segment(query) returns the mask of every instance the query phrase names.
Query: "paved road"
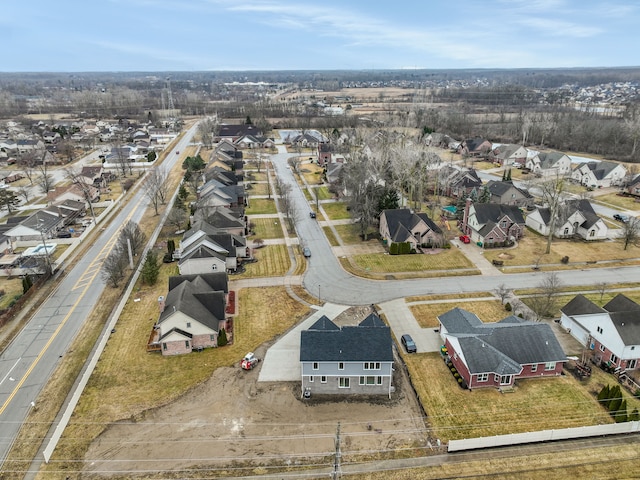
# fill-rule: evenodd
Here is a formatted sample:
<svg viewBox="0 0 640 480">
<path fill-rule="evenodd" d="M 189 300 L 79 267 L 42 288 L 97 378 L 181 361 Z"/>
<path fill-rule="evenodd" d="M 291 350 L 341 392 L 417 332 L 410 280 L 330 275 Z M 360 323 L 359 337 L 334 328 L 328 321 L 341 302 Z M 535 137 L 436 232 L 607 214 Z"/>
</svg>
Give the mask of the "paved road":
<svg viewBox="0 0 640 480">
<path fill-rule="evenodd" d="M 87 252 L 61 280 L 57 288 L 41 305 L 29 323 L 0 357 L 0 466 L 3 462 L 21 425 L 41 390 L 56 368 L 89 314 L 93 311 L 105 285 L 100 275 L 101 264 L 112 248 L 119 230 L 128 220 L 139 221 L 148 203 L 142 188 L 138 190 L 89 248 Z M 194 126 L 173 149 L 184 151 L 195 131 Z M 180 157 L 171 152 L 164 165 L 170 168 Z"/>
</svg>

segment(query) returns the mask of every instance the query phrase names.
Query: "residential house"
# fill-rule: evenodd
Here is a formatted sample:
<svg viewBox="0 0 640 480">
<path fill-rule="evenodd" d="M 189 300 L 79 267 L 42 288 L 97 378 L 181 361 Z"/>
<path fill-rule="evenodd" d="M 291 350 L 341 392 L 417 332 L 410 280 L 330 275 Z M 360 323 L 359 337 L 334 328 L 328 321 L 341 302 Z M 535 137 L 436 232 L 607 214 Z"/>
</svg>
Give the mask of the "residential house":
<svg viewBox="0 0 640 480">
<path fill-rule="evenodd" d="M 178 252 L 174 253 L 180 260 L 178 266 L 181 273 L 206 273 L 222 268 L 226 271 L 235 271 L 241 261 L 249 256 L 249 251 L 246 245 L 246 238 L 218 230 L 205 222 L 198 222 L 191 229 L 184 233 Z"/>
<path fill-rule="evenodd" d="M 571 158 L 562 152 L 538 152 L 526 160 L 525 167 L 531 170 L 535 175 L 547 178 L 565 177 L 571 174 Z"/>
<path fill-rule="evenodd" d="M 457 153 L 458 153 L 464 156 L 481 157 L 486 155 L 490 152 L 492 148 L 492 144 L 487 140 L 480 138 L 470 138 L 472 139 L 467 139 L 460 143 L 457 148 Z"/>
<path fill-rule="evenodd" d="M 101 164 L 96 166 L 83 166 L 79 174 L 79 181 L 84 185 L 91 185 L 99 189 L 106 187 L 107 183 L 104 175 L 103 174 L 104 170 Z"/>
<path fill-rule="evenodd" d="M 559 209 L 558 215 L 556 219 L 554 236 L 558 238 L 570 238 L 576 236 L 588 241 L 595 240 L 603 240 L 607 238 L 608 232 L 608 228 L 606 224 L 595 212 L 590 202 L 585 199 L 574 199 L 563 202 Z M 528 214 L 525 223 L 529 227 L 544 236 L 548 236 L 551 228 L 551 212 L 549 208 L 543 208 L 541 207 Z"/>
<path fill-rule="evenodd" d="M 244 236 L 248 233 L 245 218 L 239 218 L 233 214 L 231 210 L 223 207 L 212 210 L 206 218 L 205 223 L 211 225 L 217 231 L 239 236 Z M 194 218 L 194 224 L 196 224 L 196 220 Z"/>
<path fill-rule="evenodd" d="M 594 188 L 602 188 L 621 185 L 624 181 L 627 171 L 625 167 L 619 163 L 608 161 L 592 161 L 580 164 L 572 171 L 571 178 L 582 185 Z"/>
<path fill-rule="evenodd" d="M 300 147 L 304 147 L 317 148 L 320 142 L 320 140 L 315 136 L 311 134 L 307 133 L 302 133 L 295 136 L 291 141 L 291 145 Z"/>
<path fill-rule="evenodd" d="M 438 175 L 438 189 L 444 195 L 456 198 L 466 198 L 472 195 L 478 195 L 483 183 L 475 169 L 460 169 L 454 166 L 446 165 L 439 170 Z"/>
<path fill-rule="evenodd" d="M 636 197 L 640 197 L 640 174 L 638 174 L 633 176 L 625 183 L 624 188 L 624 192 L 629 195 Z"/>
<path fill-rule="evenodd" d="M 47 193 L 47 198 L 50 203 L 59 203 L 68 200 L 72 200 L 80 202 L 87 203 L 87 197 L 92 202 L 98 201 L 100 197 L 100 193 L 99 189 L 92 185 L 85 185 L 81 186 L 76 184 L 57 187 Z"/>
<path fill-rule="evenodd" d="M 487 247 L 503 244 L 512 240 L 516 240 L 524 236 L 525 228 L 525 222 L 521 211 L 519 207 L 511 205 L 505 205 L 486 203 L 474 203 L 469 199 L 467 199 L 460 227 L 463 233 L 469 236 L 473 242 L 482 244 L 482 246 Z"/>
<path fill-rule="evenodd" d="M 251 149 L 260 148 L 270 149 L 275 147 L 275 142 L 273 139 L 262 136 L 257 136 L 249 134 L 246 134 L 236 140 L 234 144 L 241 148 L 247 148 Z"/>
<path fill-rule="evenodd" d="M 441 133 L 434 132 L 427 135 L 423 138 L 424 143 L 428 146 L 442 148 L 448 148 L 454 140 L 453 138 L 445 134 Z"/>
<path fill-rule="evenodd" d="M 217 272 L 198 275 L 185 275 L 170 277 L 168 294 L 160 305 L 161 311 L 157 324 L 157 337 L 153 343 L 159 346 L 162 354 L 166 356 L 183 354 L 204 348 L 217 347 L 218 334 L 220 330 L 227 327 L 226 308 L 228 296 L 228 280 L 225 272 Z"/>
<path fill-rule="evenodd" d="M 442 246 L 444 242 L 444 237 L 441 229 L 428 217 L 426 213 L 415 213 L 409 209 L 405 208 L 401 209 L 388 209 L 383 211 L 380 216 L 379 231 L 382 239 L 389 246 L 393 243 L 402 243 L 406 242 L 410 244 L 412 250 L 416 250 L 421 246 Z"/>
<path fill-rule="evenodd" d="M 241 124 L 237 125 L 233 124 L 220 124 L 217 134 L 214 137 L 214 141 L 218 142 L 222 140 L 228 140 L 232 143 L 236 141 L 240 138 L 246 135 L 252 135 L 257 137 L 262 136 L 262 131 L 254 125 L 250 124 Z"/>
<path fill-rule="evenodd" d="M 524 166 L 526 161 L 528 152 L 526 148 L 520 145 L 514 144 L 500 144 L 495 146 L 491 152 L 490 158 L 494 163 L 498 163 L 503 166 L 515 166 L 517 165 Z"/>
<path fill-rule="evenodd" d="M 58 231 L 64 227 L 64 217 L 58 213 L 43 210 L 39 210 L 29 216 L 18 224 L 5 232 L 5 235 L 11 238 L 11 243 L 23 241 L 42 241 L 43 238 L 46 239 L 55 237 Z"/>
<path fill-rule="evenodd" d="M 494 323 L 483 323 L 475 314 L 458 307 L 438 316 L 440 334 L 449 358 L 469 389 L 486 387 L 503 388 L 512 388 L 519 379 L 554 377 L 562 375 L 564 363 L 568 360 L 550 326 L 546 323 L 526 321 L 513 315 Z"/>
<path fill-rule="evenodd" d="M 561 309 L 560 323 L 574 338 L 591 351 L 595 363 L 605 363 L 621 371 L 638 369 L 640 364 L 640 305 L 620 293 L 603 307 L 598 306 L 590 300 L 579 294 Z"/>
<path fill-rule="evenodd" d="M 490 194 L 489 203 L 492 203 L 504 205 L 514 205 L 520 207 L 532 206 L 534 202 L 534 198 L 529 192 L 518 187 L 509 181 L 499 181 L 491 180 L 486 184 L 486 188 Z"/>
<path fill-rule="evenodd" d="M 300 357 L 302 376 L 301 385 L 303 393 L 311 394 L 366 395 L 386 395 L 390 397 L 393 390 L 392 384 L 393 368 L 393 350 L 390 330 L 376 314 L 371 314 L 356 326 L 347 326 L 339 327 L 324 315 L 309 328 L 301 332 Z"/>
</svg>

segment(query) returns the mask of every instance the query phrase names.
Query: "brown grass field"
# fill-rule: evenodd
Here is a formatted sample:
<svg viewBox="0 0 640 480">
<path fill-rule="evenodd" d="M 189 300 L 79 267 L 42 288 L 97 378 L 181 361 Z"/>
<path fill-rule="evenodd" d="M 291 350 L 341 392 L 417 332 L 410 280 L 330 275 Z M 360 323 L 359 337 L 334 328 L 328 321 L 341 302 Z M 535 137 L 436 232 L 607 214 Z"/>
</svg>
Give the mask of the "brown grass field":
<svg viewBox="0 0 640 480">
<path fill-rule="evenodd" d="M 569 262 L 588 262 L 606 260 L 624 260 L 640 258 L 640 247 L 630 245 L 624 251 L 622 242 L 618 240 L 593 242 L 578 241 L 555 239 L 552 243 L 550 254 L 544 254 L 546 246 L 546 239 L 531 230 L 527 230 L 526 236 L 520 240 L 515 248 L 506 248 L 486 249 L 484 255 L 490 261 L 495 260 L 502 260 L 505 266 L 515 265 L 522 266 L 534 265 L 540 258 L 540 266 L 547 264 L 559 264 L 563 256 L 569 256 Z"/>
<path fill-rule="evenodd" d="M 232 280 L 234 279 L 260 277 L 275 277 L 284 275 L 288 270 L 290 266 L 290 261 L 286 245 L 280 244 L 276 245 L 267 245 L 257 250 L 254 250 L 254 255 L 258 262 L 247 264 L 245 273 L 232 276 Z"/>
<path fill-rule="evenodd" d="M 335 229 L 342 240 L 343 244 L 352 245 L 365 245 L 371 243 L 379 244 L 379 240 L 375 238 L 371 238 L 371 235 L 375 233 L 375 229 L 371 228 L 368 231 L 371 239 L 366 242 L 361 239 L 359 225 L 353 224 L 349 224 L 345 225 L 335 225 Z"/>
<path fill-rule="evenodd" d="M 487 301 L 478 301 L 454 303 L 442 303 L 428 304 L 410 305 L 409 308 L 422 328 L 432 328 L 440 326 L 436 317 L 458 306 L 463 309 L 476 314 L 484 323 L 499 321 L 511 314 L 506 311 L 499 300 L 489 300 Z"/>
<path fill-rule="evenodd" d="M 405 301 L 408 303 L 422 301 L 450 300 L 470 298 L 479 298 L 483 297 L 494 298 L 492 294 L 487 292 L 476 292 L 472 293 L 462 293 L 452 294 L 432 295 L 428 295 L 405 297 Z"/>
<path fill-rule="evenodd" d="M 322 174 L 323 168 L 315 164 L 307 163 L 300 166 L 299 170 L 301 174 L 304 178 L 307 184 L 312 185 L 321 185 L 323 182 L 322 178 Z"/>
<path fill-rule="evenodd" d="M 626 210 L 635 211 L 640 210 L 640 204 L 635 198 L 631 197 L 621 196 L 614 193 L 608 194 L 595 196 L 592 201 L 610 206 L 614 206 Z"/>
<path fill-rule="evenodd" d="M 267 196 L 269 193 L 269 187 L 267 183 L 251 183 L 251 188 L 247 189 L 247 196 Z M 274 192 L 271 192 L 272 197 Z"/>
<path fill-rule="evenodd" d="M 442 270 L 465 269 L 474 269 L 473 264 L 457 249 L 443 249 L 436 253 L 401 255 L 371 254 L 355 255 L 353 259 L 357 266 L 364 270 L 376 273 L 407 272 L 418 272 L 426 270 Z"/>
<path fill-rule="evenodd" d="M 322 227 L 322 229 L 329 242 L 331 246 L 338 246 L 339 244 L 333 232 L 330 227 Z"/>
</svg>

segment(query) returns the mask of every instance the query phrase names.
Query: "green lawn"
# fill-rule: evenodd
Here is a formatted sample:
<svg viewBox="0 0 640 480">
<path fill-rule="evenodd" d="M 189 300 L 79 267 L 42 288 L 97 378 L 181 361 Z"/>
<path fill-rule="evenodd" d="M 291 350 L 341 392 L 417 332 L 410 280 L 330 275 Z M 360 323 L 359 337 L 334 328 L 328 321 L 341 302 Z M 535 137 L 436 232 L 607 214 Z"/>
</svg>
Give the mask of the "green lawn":
<svg viewBox="0 0 640 480">
<path fill-rule="evenodd" d="M 269 239 L 285 238 L 280 221 L 278 218 L 256 218 L 249 221 L 253 224 L 254 238 Z"/>
<path fill-rule="evenodd" d="M 273 199 L 253 199 L 249 198 L 249 207 L 247 207 L 246 212 L 247 215 L 269 214 L 273 214 L 277 213 L 277 209 L 275 203 Z"/>
<path fill-rule="evenodd" d="M 330 220 L 336 220 L 347 219 L 351 218 L 349 211 L 347 211 L 347 204 L 343 202 L 334 202 L 330 203 L 324 203 L 320 205 L 325 211 Z"/>
<path fill-rule="evenodd" d="M 416 272 L 426 270 L 445 270 L 474 268 L 473 264 L 457 249 L 444 249 L 434 254 L 413 254 L 405 255 L 369 254 L 357 255 L 353 257 L 354 262 L 362 269 L 375 273 L 408 272 Z"/>
</svg>

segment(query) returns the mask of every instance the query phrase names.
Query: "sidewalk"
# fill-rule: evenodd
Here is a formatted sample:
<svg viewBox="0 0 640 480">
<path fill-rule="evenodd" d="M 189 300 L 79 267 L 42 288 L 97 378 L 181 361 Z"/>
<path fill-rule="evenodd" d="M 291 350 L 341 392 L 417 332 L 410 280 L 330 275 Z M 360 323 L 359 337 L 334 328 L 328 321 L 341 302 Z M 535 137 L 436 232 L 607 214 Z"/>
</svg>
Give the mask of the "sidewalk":
<svg viewBox="0 0 640 480">
<path fill-rule="evenodd" d="M 482 275 L 488 275 L 493 276 L 502 275 L 502 272 L 484 257 L 484 250 L 476 245 L 474 244 L 465 244 L 457 238 L 451 239 L 451 244 L 459 248 L 464 255 L 479 269 Z"/>
</svg>

